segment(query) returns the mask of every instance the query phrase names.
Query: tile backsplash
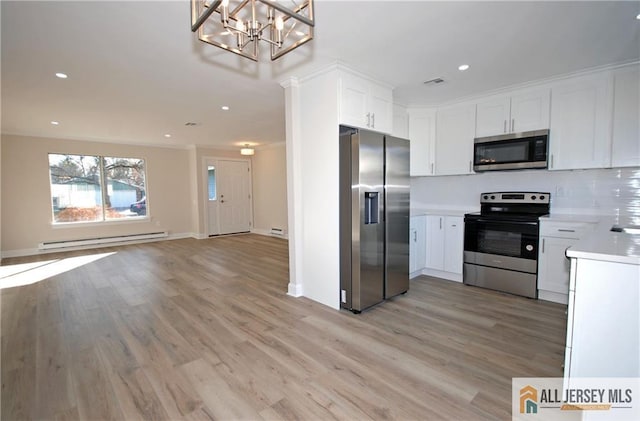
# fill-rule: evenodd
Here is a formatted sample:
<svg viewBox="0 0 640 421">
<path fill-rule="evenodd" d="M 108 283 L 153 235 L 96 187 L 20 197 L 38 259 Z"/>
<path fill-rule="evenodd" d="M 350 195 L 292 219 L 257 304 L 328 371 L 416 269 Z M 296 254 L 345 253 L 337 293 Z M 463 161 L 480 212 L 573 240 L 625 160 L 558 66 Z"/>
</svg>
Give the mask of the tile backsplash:
<svg viewBox="0 0 640 421">
<path fill-rule="evenodd" d="M 640 167 L 627 168 L 562 171 L 537 170 L 488 172 L 470 175 L 429 177 L 411 177 L 411 205 L 413 209 L 430 208 L 440 209 L 445 208 L 479 210 L 479 201 L 481 192 L 502 191 L 534 191 L 551 193 L 551 213 L 603 215 L 630 217 L 634 219 L 640 219 Z"/>
</svg>

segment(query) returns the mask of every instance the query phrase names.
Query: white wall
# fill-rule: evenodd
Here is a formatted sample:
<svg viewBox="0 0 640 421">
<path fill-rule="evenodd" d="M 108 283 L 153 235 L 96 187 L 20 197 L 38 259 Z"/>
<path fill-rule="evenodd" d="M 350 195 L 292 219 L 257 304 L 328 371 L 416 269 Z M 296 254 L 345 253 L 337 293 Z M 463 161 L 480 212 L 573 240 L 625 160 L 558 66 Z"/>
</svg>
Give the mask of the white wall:
<svg viewBox="0 0 640 421">
<path fill-rule="evenodd" d="M 286 151 L 285 142 L 258 149 L 252 159 L 252 183 L 253 191 L 254 223 L 253 230 L 260 233 L 269 233 L 272 228 L 281 228 L 286 235 L 288 222 L 287 213 L 287 190 Z"/>
<path fill-rule="evenodd" d="M 168 231 L 170 235 L 181 237 L 191 235 L 191 222 L 188 150 L 176 149 L 33 137 L 2 135 L 1 176 L 2 186 L 2 251 L 5 256 L 35 253 L 40 242 L 135 234 L 162 231 Z M 48 153 L 128 156 L 145 158 L 149 218 L 137 221 L 118 221 L 100 224 L 61 226 L 52 224 L 50 181 Z"/>
<path fill-rule="evenodd" d="M 469 175 L 433 177 L 415 177 L 411 179 L 411 209 L 436 208 L 450 208 L 479 209 L 480 194 L 484 192 L 517 190 L 551 192 L 551 211 L 555 213 L 573 213 L 582 214 L 640 216 L 640 167 L 633 168 L 577 170 L 569 171 L 552 171 L 540 170 L 492 172 Z"/>
</svg>

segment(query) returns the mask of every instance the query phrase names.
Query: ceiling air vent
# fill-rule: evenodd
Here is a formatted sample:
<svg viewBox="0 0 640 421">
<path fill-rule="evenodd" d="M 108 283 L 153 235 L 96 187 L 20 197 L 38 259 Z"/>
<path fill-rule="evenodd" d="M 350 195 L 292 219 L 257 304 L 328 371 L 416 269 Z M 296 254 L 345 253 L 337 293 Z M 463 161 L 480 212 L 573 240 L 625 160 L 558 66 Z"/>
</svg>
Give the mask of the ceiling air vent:
<svg viewBox="0 0 640 421">
<path fill-rule="evenodd" d="M 436 78 L 424 82 L 425 85 L 438 84 L 442 83 L 445 81 L 441 78 Z"/>
</svg>

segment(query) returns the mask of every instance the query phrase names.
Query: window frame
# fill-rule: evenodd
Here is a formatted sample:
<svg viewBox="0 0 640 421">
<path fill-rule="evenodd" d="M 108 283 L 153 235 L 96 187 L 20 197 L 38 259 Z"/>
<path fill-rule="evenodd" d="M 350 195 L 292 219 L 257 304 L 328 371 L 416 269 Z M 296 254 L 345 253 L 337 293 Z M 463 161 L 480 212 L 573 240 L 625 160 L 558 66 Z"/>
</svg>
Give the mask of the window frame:
<svg viewBox="0 0 640 421">
<path fill-rule="evenodd" d="M 60 228 L 79 227 L 113 225 L 146 222 L 151 220 L 150 209 L 148 195 L 148 161 L 146 157 L 142 156 L 124 156 L 117 154 L 99 154 L 67 152 L 48 152 L 47 155 L 49 179 L 49 205 L 51 218 L 50 223 L 53 228 Z M 53 199 L 53 184 L 50 159 L 50 155 L 57 155 L 78 156 L 94 158 L 99 158 L 99 171 L 101 206 L 101 219 L 89 221 L 70 221 L 56 222 Z M 121 218 L 106 219 L 107 206 L 106 208 L 108 192 L 108 180 L 105 168 L 105 158 L 141 160 L 144 165 L 143 175 L 144 177 L 144 193 L 146 209 L 145 215 L 128 216 Z"/>
</svg>

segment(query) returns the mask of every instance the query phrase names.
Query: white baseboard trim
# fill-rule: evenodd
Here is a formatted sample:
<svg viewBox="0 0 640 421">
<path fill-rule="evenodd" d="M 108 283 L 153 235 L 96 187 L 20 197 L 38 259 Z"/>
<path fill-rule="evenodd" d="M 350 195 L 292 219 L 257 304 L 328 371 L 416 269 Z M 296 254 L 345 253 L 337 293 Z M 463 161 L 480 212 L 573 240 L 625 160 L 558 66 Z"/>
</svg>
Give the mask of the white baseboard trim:
<svg viewBox="0 0 640 421">
<path fill-rule="evenodd" d="M 538 299 L 541 300 L 553 302 L 566 305 L 568 304 L 568 295 L 539 289 L 538 292 Z"/>
<path fill-rule="evenodd" d="M 462 274 L 455 273 L 426 268 L 422 269 L 422 274 L 425 275 L 439 278 L 451 281 L 462 283 L 463 281 Z"/>
<path fill-rule="evenodd" d="M 205 234 L 197 233 L 190 233 L 189 237 L 200 240 L 209 238 L 209 236 Z"/>
<path fill-rule="evenodd" d="M 300 284 L 289 283 L 288 286 L 288 291 L 287 295 L 295 297 L 302 297 L 303 295 L 302 285 Z"/>
<path fill-rule="evenodd" d="M 288 235 L 287 234 L 281 235 L 276 235 L 272 234 L 270 230 L 257 228 L 253 228 L 252 230 L 251 228 L 251 233 L 278 238 L 288 239 Z"/>
<path fill-rule="evenodd" d="M 175 234 L 170 234 L 166 237 L 153 239 L 117 242 L 99 245 L 87 245 L 74 247 L 70 247 L 62 249 L 47 249 L 43 250 L 35 248 L 1 251 L 1 259 L 16 257 L 21 257 L 45 254 L 57 253 L 69 251 L 86 250 L 126 245 L 138 244 L 162 241 L 177 240 L 179 239 L 192 238 L 194 234 L 192 233 L 179 233 Z"/>
</svg>

